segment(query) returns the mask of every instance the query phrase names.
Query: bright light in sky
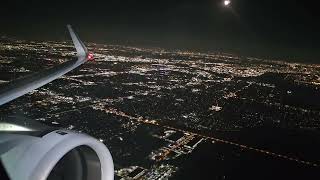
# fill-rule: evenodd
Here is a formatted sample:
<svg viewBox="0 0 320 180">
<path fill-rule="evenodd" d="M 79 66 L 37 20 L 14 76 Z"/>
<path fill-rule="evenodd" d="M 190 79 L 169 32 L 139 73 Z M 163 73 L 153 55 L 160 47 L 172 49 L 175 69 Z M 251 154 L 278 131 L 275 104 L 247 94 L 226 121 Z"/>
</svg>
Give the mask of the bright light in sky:
<svg viewBox="0 0 320 180">
<path fill-rule="evenodd" d="M 230 0 L 225 0 L 224 3 L 225 6 L 229 6 L 231 2 Z"/>
</svg>

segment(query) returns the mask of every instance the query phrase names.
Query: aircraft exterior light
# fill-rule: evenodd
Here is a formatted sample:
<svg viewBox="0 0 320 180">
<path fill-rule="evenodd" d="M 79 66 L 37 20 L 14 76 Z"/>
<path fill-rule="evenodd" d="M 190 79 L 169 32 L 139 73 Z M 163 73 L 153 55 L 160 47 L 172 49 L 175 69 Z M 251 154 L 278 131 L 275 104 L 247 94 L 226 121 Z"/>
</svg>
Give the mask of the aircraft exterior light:
<svg viewBox="0 0 320 180">
<path fill-rule="evenodd" d="M 87 57 L 88 60 L 91 61 L 95 58 L 94 57 L 93 53 L 89 53 Z"/>
</svg>

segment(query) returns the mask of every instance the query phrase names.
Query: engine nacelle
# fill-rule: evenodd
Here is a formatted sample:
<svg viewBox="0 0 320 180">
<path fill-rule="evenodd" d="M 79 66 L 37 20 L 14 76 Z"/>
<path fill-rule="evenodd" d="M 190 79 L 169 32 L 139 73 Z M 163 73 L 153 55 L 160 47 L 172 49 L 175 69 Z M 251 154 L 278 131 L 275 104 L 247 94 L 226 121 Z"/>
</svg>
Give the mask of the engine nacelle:
<svg viewBox="0 0 320 180">
<path fill-rule="evenodd" d="M 11 180 L 60 180 L 64 179 L 77 180 L 113 180 L 114 176 L 114 169 L 112 157 L 109 151 L 103 143 L 87 135 L 76 132 L 64 130 L 54 130 L 50 132 L 35 133 L 31 131 L 11 132 L 0 133 L 0 158 Z"/>
</svg>

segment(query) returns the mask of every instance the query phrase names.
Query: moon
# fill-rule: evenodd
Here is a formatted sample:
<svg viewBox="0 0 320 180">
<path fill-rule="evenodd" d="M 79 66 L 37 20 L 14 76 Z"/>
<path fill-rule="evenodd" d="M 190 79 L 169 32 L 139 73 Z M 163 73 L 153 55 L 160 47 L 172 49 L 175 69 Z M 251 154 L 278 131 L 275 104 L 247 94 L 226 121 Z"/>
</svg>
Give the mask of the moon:
<svg viewBox="0 0 320 180">
<path fill-rule="evenodd" d="M 225 6 L 229 6 L 231 3 L 231 1 L 229 0 L 224 0 L 224 4 Z"/>
</svg>

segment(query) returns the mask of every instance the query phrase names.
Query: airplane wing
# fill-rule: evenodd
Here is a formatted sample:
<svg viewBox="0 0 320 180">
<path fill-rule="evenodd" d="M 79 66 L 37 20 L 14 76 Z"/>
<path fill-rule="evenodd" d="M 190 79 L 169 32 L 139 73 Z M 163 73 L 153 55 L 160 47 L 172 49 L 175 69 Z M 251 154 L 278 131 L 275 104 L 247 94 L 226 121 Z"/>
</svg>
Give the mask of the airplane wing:
<svg viewBox="0 0 320 180">
<path fill-rule="evenodd" d="M 30 75 L 13 81 L 8 84 L 4 84 L 0 90 L 0 106 L 15 99 L 54 80 L 58 78 L 72 70 L 76 68 L 88 60 L 88 52 L 86 47 L 74 32 L 71 26 L 67 25 L 70 34 L 75 47 L 77 52 L 77 59 L 74 59 L 53 67 L 40 72 L 36 73 Z"/>
<path fill-rule="evenodd" d="M 76 49 L 78 57 L 87 56 L 88 51 L 87 50 L 87 49 L 83 43 L 80 39 L 74 32 L 71 26 L 72 25 L 67 25 L 67 27 L 69 31 L 71 37 Z"/>
<path fill-rule="evenodd" d="M 89 180 L 114 180 L 114 166 L 111 154 L 105 145 L 101 142 L 94 138 L 82 133 L 63 129 L 57 129 L 52 127 L 48 127 L 38 122 L 27 119 L 20 118 L 16 119 L 1 119 L 0 124 L 0 180 L 2 176 L 1 170 L 5 170 L 5 176 L 13 180 L 55 180 L 66 179 Z M 21 78 L 11 82 L 0 89 L 0 105 L 4 104 L 54 80 L 74 69 L 88 60 L 92 60 L 93 56 L 87 49 L 68 24 L 68 29 L 77 52 L 77 58 L 53 67 L 44 71 Z"/>
</svg>

